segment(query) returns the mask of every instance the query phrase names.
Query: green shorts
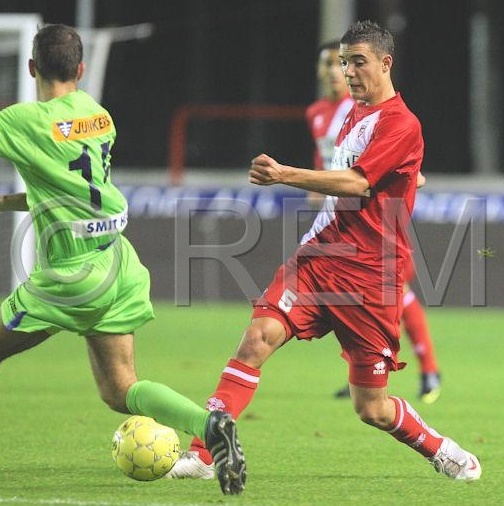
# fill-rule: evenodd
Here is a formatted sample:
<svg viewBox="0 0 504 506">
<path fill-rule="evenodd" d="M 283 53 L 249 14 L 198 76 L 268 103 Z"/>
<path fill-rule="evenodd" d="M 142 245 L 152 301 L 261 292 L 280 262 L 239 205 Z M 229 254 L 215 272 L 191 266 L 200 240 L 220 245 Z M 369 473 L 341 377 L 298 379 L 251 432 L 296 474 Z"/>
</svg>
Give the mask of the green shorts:
<svg viewBox="0 0 504 506">
<path fill-rule="evenodd" d="M 98 334 L 124 334 L 131 333 L 154 317 L 150 296 L 150 282 L 149 273 L 139 260 L 135 250 L 125 237 L 119 236 L 107 249 L 94 251 L 49 268 L 36 267 L 29 279 L 4 300 L 1 306 L 2 321 L 8 329 L 27 332 L 44 331 L 53 334 L 61 330 L 66 330 L 87 336 Z"/>
</svg>

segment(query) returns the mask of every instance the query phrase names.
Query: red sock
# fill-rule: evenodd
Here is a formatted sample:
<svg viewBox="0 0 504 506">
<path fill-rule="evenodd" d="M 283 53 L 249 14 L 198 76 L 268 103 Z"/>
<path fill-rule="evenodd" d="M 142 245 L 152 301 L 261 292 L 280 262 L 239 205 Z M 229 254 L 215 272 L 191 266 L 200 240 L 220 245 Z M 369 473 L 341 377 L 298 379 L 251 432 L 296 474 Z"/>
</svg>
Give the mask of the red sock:
<svg viewBox="0 0 504 506">
<path fill-rule="evenodd" d="M 252 399 L 259 382 L 260 374 L 260 370 L 250 367 L 243 363 L 235 359 L 230 359 L 222 373 L 221 378 L 214 393 L 208 400 L 206 409 L 210 411 L 217 410 L 229 412 L 236 420 Z M 204 443 L 198 438 L 192 439 L 190 450 L 199 452 L 200 458 L 207 464 L 211 464 L 213 460 L 210 454 L 205 448 Z"/>
<path fill-rule="evenodd" d="M 411 289 L 404 296 L 402 318 L 405 330 L 413 346 L 414 351 L 419 360 L 422 373 L 429 373 L 438 372 L 434 349 L 429 330 L 424 308 Z"/>
<path fill-rule="evenodd" d="M 396 415 L 392 426 L 387 431 L 397 440 L 409 446 L 421 454 L 425 457 L 430 457 L 434 456 L 441 445 L 443 438 L 433 429 L 428 426 L 411 406 L 408 402 L 397 397 L 389 397 L 394 401 L 396 409 Z"/>
</svg>

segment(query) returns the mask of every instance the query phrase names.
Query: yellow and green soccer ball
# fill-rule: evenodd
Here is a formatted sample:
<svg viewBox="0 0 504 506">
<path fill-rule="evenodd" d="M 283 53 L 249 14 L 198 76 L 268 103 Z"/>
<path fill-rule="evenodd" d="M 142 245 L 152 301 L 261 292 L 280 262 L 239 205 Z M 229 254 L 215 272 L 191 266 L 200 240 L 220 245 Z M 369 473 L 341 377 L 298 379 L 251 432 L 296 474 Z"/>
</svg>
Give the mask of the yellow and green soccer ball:
<svg viewBox="0 0 504 506">
<path fill-rule="evenodd" d="M 179 438 L 174 429 L 160 424 L 151 418 L 136 415 L 129 418 L 121 424 L 115 432 L 112 439 L 112 457 L 117 466 L 126 476 L 139 481 L 150 481 L 158 479 L 167 474 L 174 465 L 179 456 L 180 446 Z"/>
</svg>

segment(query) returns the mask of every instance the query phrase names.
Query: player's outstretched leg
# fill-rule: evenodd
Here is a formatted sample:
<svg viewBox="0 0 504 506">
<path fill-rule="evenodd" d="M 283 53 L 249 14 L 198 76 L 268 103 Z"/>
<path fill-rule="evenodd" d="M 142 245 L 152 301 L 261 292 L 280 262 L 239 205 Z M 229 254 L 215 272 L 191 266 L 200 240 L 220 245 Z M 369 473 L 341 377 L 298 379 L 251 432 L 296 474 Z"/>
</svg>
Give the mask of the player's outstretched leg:
<svg viewBox="0 0 504 506">
<path fill-rule="evenodd" d="M 223 493 L 229 495 L 240 494 L 244 489 L 246 478 L 246 469 L 245 460 L 242 448 L 237 436 L 236 423 L 230 414 L 219 411 L 214 411 L 210 413 L 207 425 L 207 429 L 205 439 L 205 444 L 214 459 L 215 470 Z"/>
<path fill-rule="evenodd" d="M 475 456 L 463 449 L 451 439 L 441 435 L 434 429 L 426 424 L 420 416 L 406 400 L 392 396 L 388 398 L 395 403 L 396 413 L 394 422 L 387 430 L 390 435 L 402 443 L 407 445 L 425 457 L 434 467 L 436 471 L 453 479 L 462 480 L 476 480 L 480 478 L 481 468 L 479 461 Z"/>
<path fill-rule="evenodd" d="M 479 479 L 482 471 L 481 466 L 477 458 L 470 453 L 464 450 L 457 444 L 449 438 L 444 438 L 440 448 L 434 456 L 428 459 L 434 467 L 436 471 L 456 480 L 464 480 L 469 481 Z"/>
</svg>

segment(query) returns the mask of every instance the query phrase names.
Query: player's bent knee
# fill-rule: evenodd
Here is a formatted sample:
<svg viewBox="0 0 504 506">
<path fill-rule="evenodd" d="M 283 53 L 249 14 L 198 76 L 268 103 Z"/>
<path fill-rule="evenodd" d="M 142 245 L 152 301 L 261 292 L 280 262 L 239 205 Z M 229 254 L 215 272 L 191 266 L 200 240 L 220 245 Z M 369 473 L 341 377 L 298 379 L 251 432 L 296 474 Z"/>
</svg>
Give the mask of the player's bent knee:
<svg viewBox="0 0 504 506">
<path fill-rule="evenodd" d="M 375 426 L 377 425 L 377 418 L 373 413 L 365 411 L 357 413 L 361 421 L 368 425 Z"/>
<path fill-rule="evenodd" d="M 253 367 L 260 367 L 275 350 L 282 344 L 283 338 L 276 333 L 271 331 L 269 327 L 265 325 L 252 324 L 245 332 L 235 357 L 239 360 L 244 362 Z"/>
<path fill-rule="evenodd" d="M 262 342 L 264 345 L 274 349 L 278 348 L 285 341 L 286 335 L 285 329 L 279 321 L 273 318 L 265 317 L 256 320 L 251 324 L 244 335 L 255 341 Z"/>
<path fill-rule="evenodd" d="M 255 325 L 251 325 L 245 332 L 243 341 L 254 347 L 256 346 L 267 345 L 268 339 L 267 332 L 265 332 L 263 328 Z"/>
<path fill-rule="evenodd" d="M 100 389 L 100 396 L 103 402 L 112 410 L 121 413 L 129 414 L 129 411 L 126 405 L 126 392 L 121 389 L 112 390 L 104 389 Z"/>
<path fill-rule="evenodd" d="M 386 415 L 378 406 L 374 405 L 364 405 L 366 406 L 356 407 L 355 410 L 361 421 L 368 425 L 376 427 L 380 429 L 385 429 L 389 427 L 391 422 Z"/>
<path fill-rule="evenodd" d="M 112 398 L 104 398 L 102 395 L 102 399 L 109 408 L 113 411 L 126 414 L 129 414 L 129 412 L 128 408 L 127 408 L 124 400 L 121 401 L 120 399 Z"/>
</svg>

